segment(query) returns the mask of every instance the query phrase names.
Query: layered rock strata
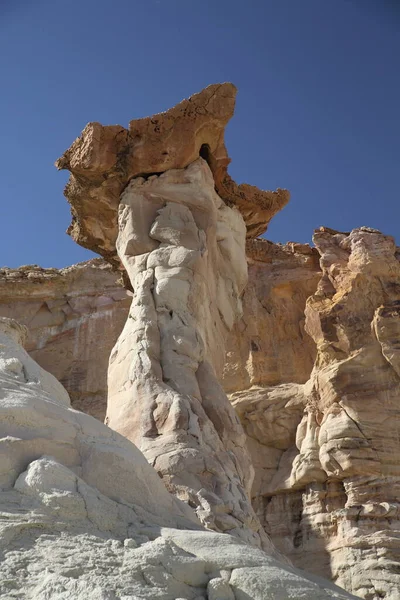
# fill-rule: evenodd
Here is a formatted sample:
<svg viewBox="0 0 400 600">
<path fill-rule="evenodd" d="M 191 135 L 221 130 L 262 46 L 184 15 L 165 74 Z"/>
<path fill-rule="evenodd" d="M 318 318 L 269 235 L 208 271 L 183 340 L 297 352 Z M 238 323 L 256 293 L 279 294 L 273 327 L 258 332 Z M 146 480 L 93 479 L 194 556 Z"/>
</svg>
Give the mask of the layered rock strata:
<svg viewBox="0 0 400 600">
<path fill-rule="evenodd" d="M 97 600 L 176 600 L 180 598 L 190 600 L 276 600 L 291 597 L 303 597 L 312 600 L 344 599 L 352 597 L 326 581 L 310 576 L 277 561 L 260 550 L 245 545 L 231 536 L 204 531 L 189 507 L 167 492 L 160 478 L 133 444 L 92 417 L 71 409 L 68 395 L 62 386 L 32 360 L 19 344 L 27 331 L 13 320 L 0 318 L 0 545 L 2 556 L 0 563 L 0 595 L 6 599 L 19 598 L 42 600 L 92 599 Z"/>
<path fill-rule="evenodd" d="M 253 386 L 274 386 L 290 383 L 305 383 L 310 377 L 316 354 L 315 344 L 312 339 L 305 331 L 305 309 L 307 298 L 315 293 L 321 275 L 318 251 L 306 244 L 289 243 L 285 245 L 276 244 L 264 239 L 247 240 L 246 247 L 248 266 L 248 281 L 242 297 L 243 313 L 229 334 L 222 382 L 225 390 L 229 393 L 247 390 Z"/>
<path fill-rule="evenodd" d="M 52 373 L 68 390 L 73 406 L 104 421 L 106 410 L 107 384 L 107 366 L 110 353 L 126 320 L 131 300 L 118 280 L 118 275 L 102 259 L 95 259 L 63 269 L 44 269 L 35 265 L 29 265 L 15 269 L 0 268 L 0 316 L 14 318 L 29 328 L 26 348 L 31 356 L 45 369 Z"/>
<path fill-rule="evenodd" d="M 400 532 L 399 498 L 400 415 L 398 405 L 400 394 L 397 341 L 399 329 L 400 269 L 394 240 L 375 230 L 362 228 L 347 234 L 323 228 L 313 237 L 321 258 L 322 277 L 316 292 L 307 300 L 305 328 L 316 344 L 317 356 L 310 380 L 304 385 L 291 385 L 253 389 L 233 395 L 232 400 L 238 411 L 250 440 L 258 485 L 255 491 L 254 505 L 261 520 L 275 545 L 298 566 L 331 578 L 346 589 L 368 600 L 399 598 Z"/>
</svg>

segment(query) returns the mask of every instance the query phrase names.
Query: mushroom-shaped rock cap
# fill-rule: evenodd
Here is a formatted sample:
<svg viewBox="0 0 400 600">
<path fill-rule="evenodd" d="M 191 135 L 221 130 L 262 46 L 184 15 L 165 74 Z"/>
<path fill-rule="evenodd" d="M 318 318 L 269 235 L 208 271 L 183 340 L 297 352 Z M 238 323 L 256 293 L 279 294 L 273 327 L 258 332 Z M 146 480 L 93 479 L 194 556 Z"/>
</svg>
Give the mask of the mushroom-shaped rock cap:
<svg viewBox="0 0 400 600">
<path fill-rule="evenodd" d="M 69 169 L 71 175 L 65 190 L 65 194 L 71 206 L 72 220 L 68 232 L 77 243 L 102 255 L 111 262 L 117 264 L 115 244 L 117 236 L 117 215 L 120 195 L 127 184 L 134 177 L 163 172 L 170 169 L 184 168 L 200 156 L 207 160 L 213 174 L 217 193 L 228 204 L 236 206 L 241 212 L 246 223 L 248 238 L 256 237 L 265 231 L 270 220 L 289 201 L 289 191 L 279 189 L 275 192 L 264 191 L 246 184 L 237 185 L 226 172 L 230 161 L 224 142 L 224 130 L 234 112 L 236 89 L 232 83 L 211 85 L 165 112 L 153 116 L 131 121 L 128 129 L 118 125 L 104 126 L 95 122 L 87 125 L 80 136 L 56 163 L 57 169 Z"/>
</svg>

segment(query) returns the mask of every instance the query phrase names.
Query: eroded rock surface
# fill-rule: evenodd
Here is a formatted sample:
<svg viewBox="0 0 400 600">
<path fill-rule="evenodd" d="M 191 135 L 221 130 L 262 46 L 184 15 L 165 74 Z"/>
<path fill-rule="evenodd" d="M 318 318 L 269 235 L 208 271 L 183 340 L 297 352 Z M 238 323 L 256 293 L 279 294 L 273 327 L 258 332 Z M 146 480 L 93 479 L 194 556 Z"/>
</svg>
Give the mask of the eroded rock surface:
<svg viewBox="0 0 400 600">
<path fill-rule="evenodd" d="M 165 112 L 148 117 L 131 121 L 128 129 L 118 125 L 104 126 L 98 123 L 89 123 L 80 136 L 55 164 L 60 169 L 68 169 L 71 173 L 65 194 L 71 206 L 72 222 L 68 231 L 79 244 L 103 255 L 107 260 L 119 264 L 115 245 L 118 233 L 118 208 L 121 194 L 128 183 L 135 177 L 184 168 L 201 156 L 207 160 L 213 173 L 217 192 L 223 200 L 239 209 L 245 219 L 248 237 L 256 237 L 265 231 L 270 220 L 289 201 L 289 192 L 279 189 L 275 192 L 264 191 L 247 184 L 237 185 L 226 172 L 230 161 L 224 142 L 224 130 L 234 111 L 236 88 L 230 83 L 211 85 Z"/>
<path fill-rule="evenodd" d="M 134 295 L 126 325 L 110 357 L 107 424 L 135 442 L 163 478 L 169 490 L 196 508 L 200 518 L 210 528 L 231 533 L 251 542 L 271 548 L 252 509 L 249 496 L 253 477 L 252 465 L 245 446 L 246 439 L 243 429 L 218 380 L 224 366 L 226 337 L 242 310 L 240 296 L 247 281 L 247 266 L 245 254 L 245 224 L 239 211 L 226 205 L 215 192 L 213 176 L 206 161 L 200 158 L 185 169 L 168 171 L 162 175 L 132 180 L 121 198 L 117 247 L 120 258 L 129 276 Z"/>
<path fill-rule="evenodd" d="M 227 392 L 236 392 L 245 390 L 253 386 L 273 386 L 289 383 L 306 383 L 312 370 L 316 353 L 315 345 L 312 339 L 304 330 L 305 318 L 304 312 L 307 298 L 315 293 L 320 278 L 319 255 L 316 249 L 304 244 L 289 243 L 285 245 L 279 245 L 263 239 L 247 240 L 246 249 L 248 264 L 248 281 L 242 298 L 243 310 L 242 316 L 234 326 L 228 338 L 223 380 L 223 386 Z"/>
<path fill-rule="evenodd" d="M 397 345 L 399 288 L 399 267 L 393 240 L 365 227 L 346 235 L 323 228 L 314 236 L 323 276 L 316 262 L 316 251 L 302 245 L 275 246 L 252 238 L 264 231 L 270 219 L 289 199 L 286 191 L 264 192 L 250 186 L 237 186 L 227 175 L 228 158 L 223 139 L 225 125 L 233 113 L 235 88 L 229 84 L 211 86 L 167 112 L 131 123 L 130 129 L 90 124 L 57 164 L 71 171 L 66 193 L 74 217 L 69 231 L 77 242 L 96 251 L 124 272 L 125 282 L 134 292 L 129 317 L 110 358 L 108 423 L 137 443 L 174 494 L 189 503 L 208 527 L 227 532 L 273 551 L 264 532 L 297 564 L 326 575 L 369 600 L 398 598 L 398 494 L 399 416 L 397 411 L 400 366 Z M 247 309 L 241 321 L 241 295 L 247 280 L 244 242 L 247 236 L 252 275 L 244 300 Z M 223 576 L 208 589 L 228 591 Z M 232 409 L 218 381 L 222 378 L 237 412 Z"/>
<path fill-rule="evenodd" d="M 241 400 L 238 393 L 234 399 L 250 438 L 285 440 L 275 473 L 266 469 L 266 462 L 272 460 L 269 452 L 261 459 L 264 479 L 255 503 L 257 511 L 273 541 L 296 565 L 331 578 L 349 591 L 368 599 L 399 599 L 400 580 L 399 576 L 400 556 L 399 531 L 400 383 L 397 358 L 400 292 L 400 269 L 394 239 L 372 229 L 361 228 L 346 234 L 323 228 L 313 238 L 321 257 L 322 277 L 316 292 L 307 302 L 305 327 L 317 346 L 317 358 L 309 381 L 296 389 L 290 385 L 282 395 L 278 386 L 272 390 L 262 388 Z"/>
<path fill-rule="evenodd" d="M 64 269 L 44 269 L 32 264 L 16 269 L 0 268 L 0 316 L 14 318 L 28 327 L 27 351 L 42 367 L 53 374 L 68 390 L 73 406 L 104 421 L 106 410 L 107 386 L 107 367 L 110 353 L 126 320 L 131 299 L 118 281 L 120 275 L 112 271 L 111 267 L 101 259 L 95 259 Z"/>
<path fill-rule="evenodd" d="M 168 493 L 159 477 L 133 444 L 92 417 L 71 409 L 68 395 L 63 387 L 32 360 L 19 344 L 26 332 L 24 327 L 9 319 L 0 318 L 0 550 L 0 595 L 6 599 L 19 598 L 46 600 L 92 599 L 97 600 L 175 600 L 182 598 L 189 600 L 280 600 L 303 597 L 312 600 L 344 599 L 350 596 L 328 582 L 305 574 L 279 562 L 258 549 L 247 546 L 231 536 L 204 531 L 190 508 Z"/>
<path fill-rule="evenodd" d="M 243 314 L 229 336 L 223 378 L 223 384 L 244 427 L 255 473 L 251 494 L 254 506 L 264 523 L 264 495 L 270 492 L 272 479 L 280 472 L 280 462 L 286 450 L 294 446 L 297 427 L 303 415 L 306 399 L 302 386 L 310 377 L 316 354 L 315 344 L 305 331 L 305 309 L 307 298 L 316 291 L 321 274 L 317 250 L 307 245 L 290 243 L 283 246 L 261 239 L 247 241 L 246 248 L 249 266 L 249 280 L 243 296 Z M 281 521 L 286 522 L 285 515 L 279 515 Z"/>
</svg>

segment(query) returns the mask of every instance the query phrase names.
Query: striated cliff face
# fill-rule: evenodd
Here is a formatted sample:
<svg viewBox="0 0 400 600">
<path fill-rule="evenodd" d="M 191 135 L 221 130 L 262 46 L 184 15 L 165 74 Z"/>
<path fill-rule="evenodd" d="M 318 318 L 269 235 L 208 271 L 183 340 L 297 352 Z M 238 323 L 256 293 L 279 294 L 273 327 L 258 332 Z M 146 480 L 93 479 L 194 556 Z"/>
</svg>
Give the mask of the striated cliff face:
<svg viewBox="0 0 400 600">
<path fill-rule="evenodd" d="M 248 282 L 242 297 L 243 314 L 229 335 L 222 382 L 227 392 L 244 390 L 256 385 L 273 386 L 285 383 L 303 383 L 307 381 L 312 369 L 316 353 L 314 342 L 304 330 L 305 318 L 304 312 L 307 298 L 315 292 L 320 278 L 319 255 L 316 249 L 304 244 L 289 243 L 285 245 L 278 245 L 263 239 L 247 240 L 246 251 L 248 266 Z"/>
<path fill-rule="evenodd" d="M 123 326 L 129 309 L 130 299 L 124 289 L 117 281 L 118 276 L 102 259 L 95 259 L 63 269 L 44 269 L 32 264 L 16 269 L 0 268 L 0 316 L 14 318 L 29 328 L 26 347 L 31 356 L 44 368 L 52 373 L 68 390 L 74 408 L 79 409 L 104 421 L 106 409 L 107 385 L 107 365 L 111 350 Z"/>
<path fill-rule="evenodd" d="M 271 479 L 277 474 L 284 451 L 294 446 L 296 428 L 302 418 L 305 402 L 302 384 L 310 377 L 316 354 L 316 348 L 312 339 L 305 331 L 305 310 L 307 298 L 316 291 L 321 274 L 317 250 L 307 245 L 290 243 L 284 246 L 259 239 L 246 242 L 249 266 L 249 281 L 243 296 L 243 314 L 229 338 L 223 381 L 232 403 L 241 420 L 247 435 L 247 445 L 251 453 L 255 474 L 251 493 L 254 507 L 264 523 L 264 494 L 269 493 Z"/>
<path fill-rule="evenodd" d="M 345 234 L 322 228 L 313 238 L 321 259 L 322 275 L 316 291 L 307 301 L 305 328 L 316 344 L 317 356 L 309 381 L 303 385 L 284 384 L 272 387 L 258 387 L 232 394 L 231 399 L 240 416 L 248 436 L 256 473 L 253 502 L 260 519 L 275 545 L 298 566 L 330 578 L 351 592 L 368 599 L 398 599 L 400 586 L 399 498 L 400 417 L 399 413 L 400 383 L 398 367 L 398 353 L 400 270 L 394 240 L 375 230 L 364 228 Z"/>
<path fill-rule="evenodd" d="M 351 591 L 366 598 L 398 598 L 400 586 L 399 501 L 400 414 L 399 410 L 400 384 L 397 355 L 399 325 L 400 271 L 394 240 L 373 229 L 363 228 L 345 234 L 322 228 L 313 238 L 321 256 L 322 277 L 316 293 L 307 302 L 305 327 L 317 345 L 317 358 L 309 383 L 307 411 L 297 431 L 296 444 L 300 452 L 292 467 L 291 487 L 305 486 L 303 505 L 318 525 L 317 538 L 325 540 L 325 550 L 329 555 L 329 569 L 334 580 Z M 299 539 L 307 539 L 307 521 L 312 520 L 307 515 L 299 521 Z"/>
</svg>

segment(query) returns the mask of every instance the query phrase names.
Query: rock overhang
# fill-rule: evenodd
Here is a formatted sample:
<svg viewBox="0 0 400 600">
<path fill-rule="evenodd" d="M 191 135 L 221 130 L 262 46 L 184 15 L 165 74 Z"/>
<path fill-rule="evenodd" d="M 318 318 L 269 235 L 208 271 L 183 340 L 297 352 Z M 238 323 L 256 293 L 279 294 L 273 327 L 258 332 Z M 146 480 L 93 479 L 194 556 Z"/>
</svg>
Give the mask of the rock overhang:
<svg viewBox="0 0 400 600">
<path fill-rule="evenodd" d="M 56 163 L 58 169 L 70 170 L 70 178 L 65 189 L 65 194 L 71 207 L 72 221 L 67 231 L 77 243 L 101 255 L 115 266 L 119 265 L 115 245 L 118 231 L 117 220 L 119 202 L 121 193 L 133 178 L 163 173 L 168 170 L 185 168 L 200 156 L 206 160 L 213 174 L 216 191 L 226 204 L 239 208 L 246 225 L 248 238 L 255 238 L 265 232 L 272 217 L 288 203 L 290 195 L 287 190 L 265 191 L 247 184 L 236 184 L 226 171 L 230 161 L 224 141 L 224 130 L 234 113 L 236 88 L 232 83 L 212 84 L 166 111 L 152 116 L 131 121 L 128 129 L 118 125 L 104 126 L 99 123 L 89 123 L 71 146 Z"/>
</svg>

